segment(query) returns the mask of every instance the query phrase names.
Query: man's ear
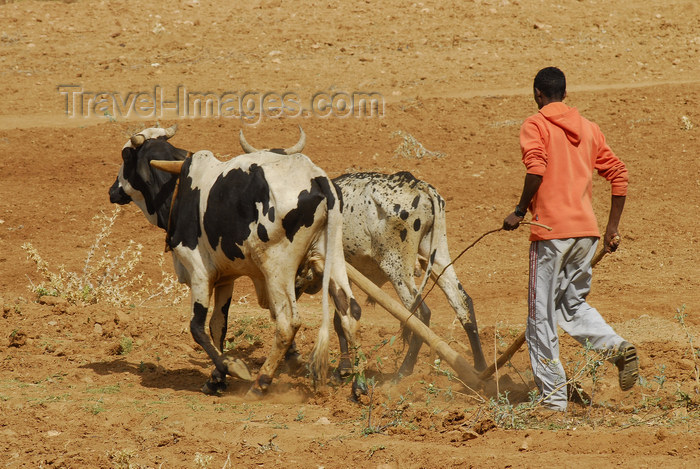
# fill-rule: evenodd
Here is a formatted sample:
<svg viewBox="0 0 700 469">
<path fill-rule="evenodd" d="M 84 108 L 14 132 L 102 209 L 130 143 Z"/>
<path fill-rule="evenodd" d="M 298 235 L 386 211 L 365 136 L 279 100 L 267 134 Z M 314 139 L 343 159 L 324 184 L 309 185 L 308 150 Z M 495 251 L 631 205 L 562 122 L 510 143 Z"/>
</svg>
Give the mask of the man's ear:
<svg viewBox="0 0 700 469">
<path fill-rule="evenodd" d="M 534 88 L 534 99 L 539 108 L 543 107 L 544 94 L 539 90 L 540 89 Z"/>
</svg>

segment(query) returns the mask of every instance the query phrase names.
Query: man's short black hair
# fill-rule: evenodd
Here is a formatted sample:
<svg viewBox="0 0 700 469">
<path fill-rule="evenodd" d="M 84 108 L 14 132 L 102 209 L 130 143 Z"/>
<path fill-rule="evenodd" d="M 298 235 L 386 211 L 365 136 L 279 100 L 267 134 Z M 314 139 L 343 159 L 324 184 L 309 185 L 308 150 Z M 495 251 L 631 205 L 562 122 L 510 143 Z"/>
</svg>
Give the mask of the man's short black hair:
<svg viewBox="0 0 700 469">
<path fill-rule="evenodd" d="M 559 69 L 555 67 L 547 67 L 540 70 L 537 74 L 534 80 L 534 88 L 538 89 L 543 94 L 549 99 L 563 100 L 566 93 L 566 81 L 564 73 Z"/>
</svg>

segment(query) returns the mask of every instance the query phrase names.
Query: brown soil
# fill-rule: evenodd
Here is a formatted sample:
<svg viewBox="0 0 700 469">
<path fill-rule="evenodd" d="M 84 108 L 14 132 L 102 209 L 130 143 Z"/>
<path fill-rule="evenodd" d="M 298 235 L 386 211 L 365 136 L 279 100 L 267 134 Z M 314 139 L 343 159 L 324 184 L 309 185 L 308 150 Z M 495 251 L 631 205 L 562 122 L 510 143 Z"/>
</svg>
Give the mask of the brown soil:
<svg viewBox="0 0 700 469">
<path fill-rule="evenodd" d="M 700 463 L 697 380 L 700 287 L 698 217 L 700 206 L 700 9 L 695 0 L 591 1 L 478 0 L 455 2 L 402 2 L 252 1 L 236 7 L 223 0 L 164 2 L 0 2 L 0 86 L 4 104 L 0 109 L 0 367 L 0 459 L 5 467 L 322 467 L 525 467 L 554 466 L 697 467 Z M 234 380 L 220 397 L 198 392 L 212 366 L 189 335 L 187 300 L 173 305 L 174 295 L 142 296 L 164 292 L 159 261 L 164 237 L 132 204 L 119 212 L 109 236 L 86 265 L 91 273 L 126 249 L 130 240 L 143 244 L 141 260 L 126 277 L 144 274 L 141 284 L 117 293 L 125 305 L 39 298 L 32 289 L 45 280 L 21 246 L 30 242 L 53 271 L 83 272 L 92 245 L 105 222 L 93 218 L 114 211 L 106 196 L 120 165 L 120 149 L 130 133 L 145 126 L 179 124 L 175 146 L 237 155 L 239 128 L 254 146 L 285 146 L 296 141 L 299 123 L 309 135 L 305 152 L 333 177 L 350 170 L 408 171 L 436 186 L 447 201 L 449 242 L 454 257 L 484 232 L 498 227 L 519 196 L 523 175 L 517 139 L 519 123 L 536 110 L 530 94 L 532 76 L 544 65 L 559 65 L 567 74 L 570 90 L 567 102 L 598 123 L 631 172 L 631 185 L 623 220 L 621 249 L 599 263 L 589 299 L 618 331 L 640 348 L 642 382 L 627 394 L 618 390 L 615 368 L 606 363 L 581 382 L 593 405 L 572 404 L 566 417 L 554 417 L 487 403 L 507 390 L 510 404 L 523 404 L 534 385 L 524 349 L 495 380 L 471 391 L 433 365 L 436 357 L 424 348 L 414 374 L 397 382 L 394 375 L 403 352 L 398 323 L 378 306 L 364 305 L 360 339 L 374 391 L 353 404 L 348 384 L 335 384 L 315 393 L 308 377 L 281 373 L 262 402 L 245 401 L 246 383 Z M 304 101 L 320 91 L 377 91 L 387 100 L 384 117 L 323 118 L 309 113 L 295 118 L 263 118 L 254 126 L 235 118 L 182 118 L 169 114 L 143 120 L 98 109 L 98 118 L 66 117 L 64 84 L 83 91 L 146 92 L 158 87 L 172 100 L 178 85 L 201 92 L 293 92 Z M 489 235 L 455 263 L 459 277 L 475 301 L 482 339 L 490 361 L 522 330 L 525 319 L 528 241 L 525 230 Z M 234 353 L 256 370 L 265 355 L 272 328 L 266 312 L 257 308 L 250 282 L 239 281 L 235 290 L 229 331 Z M 432 329 L 470 360 L 466 338 L 441 294 L 427 297 L 433 311 Z M 319 322 L 317 297 L 300 300 L 304 324 L 298 335 L 300 350 L 308 356 Z M 397 131 L 412 135 L 429 150 L 445 153 L 444 157 L 407 158 L 393 155 L 403 142 Z M 571 375 L 585 358 L 580 346 L 565 337 L 562 357 Z M 610 199 L 605 181 L 595 181 L 595 207 L 603 227 Z M 686 312 L 685 329 L 675 316 Z M 167 256 L 163 269 L 172 272 Z"/>
</svg>

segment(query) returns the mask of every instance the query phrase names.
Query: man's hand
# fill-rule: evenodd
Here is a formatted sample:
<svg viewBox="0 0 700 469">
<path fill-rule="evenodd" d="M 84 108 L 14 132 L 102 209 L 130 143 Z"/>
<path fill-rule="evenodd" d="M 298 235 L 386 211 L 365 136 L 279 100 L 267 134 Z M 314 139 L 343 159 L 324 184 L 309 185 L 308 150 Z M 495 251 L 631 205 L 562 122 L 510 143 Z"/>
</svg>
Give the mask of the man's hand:
<svg viewBox="0 0 700 469">
<path fill-rule="evenodd" d="M 524 218 L 519 216 L 512 212 L 504 220 L 503 225 L 503 229 L 509 231 L 514 230 L 518 228 L 520 223 Z"/>
<path fill-rule="evenodd" d="M 610 253 L 616 251 L 620 243 L 621 238 L 620 238 L 617 227 L 612 227 L 608 224 L 604 237 L 604 248 L 606 253 Z"/>
<path fill-rule="evenodd" d="M 620 242 L 620 238 L 618 232 L 618 226 L 624 206 L 626 197 L 624 196 L 615 196 L 613 195 L 611 199 L 611 204 L 609 217 L 603 241 L 604 241 L 604 248 L 606 253 L 614 252 L 617 248 Z"/>
<path fill-rule="evenodd" d="M 519 224 L 527 213 L 527 209 L 542 182 L 542 176 L 528 173 L 526 174 L 522 193 L 518 204 L 515 211 L 508 215 L 504 220 L 503 225 L 503 229 L 509 231 L 517 229 Z M 516 210 L 520 214 L 524 215 L 522 216 L 516 214 Z"/>
</svg>

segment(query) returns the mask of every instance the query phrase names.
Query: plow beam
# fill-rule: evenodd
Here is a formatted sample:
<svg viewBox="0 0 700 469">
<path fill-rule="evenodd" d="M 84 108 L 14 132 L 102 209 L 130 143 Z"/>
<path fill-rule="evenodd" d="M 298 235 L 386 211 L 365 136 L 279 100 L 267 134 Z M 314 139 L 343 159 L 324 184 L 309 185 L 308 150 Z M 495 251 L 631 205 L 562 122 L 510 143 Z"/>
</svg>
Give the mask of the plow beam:
<svg viewBox="0 0 700 469">
<path fill-rule="evenodd" d="M 349 279 L 403 324 L 416 334 L 436 352 L 438 356 L 454 370 L 461 381 L 468 386 L 477 386 L 480 381 L 477 371 L 471 366 L 467 360 L 453 349 L 418 318 L 405 308 L 402 304 L 395 300 L 346 262 L 346 268 Z"/>
</svg>

